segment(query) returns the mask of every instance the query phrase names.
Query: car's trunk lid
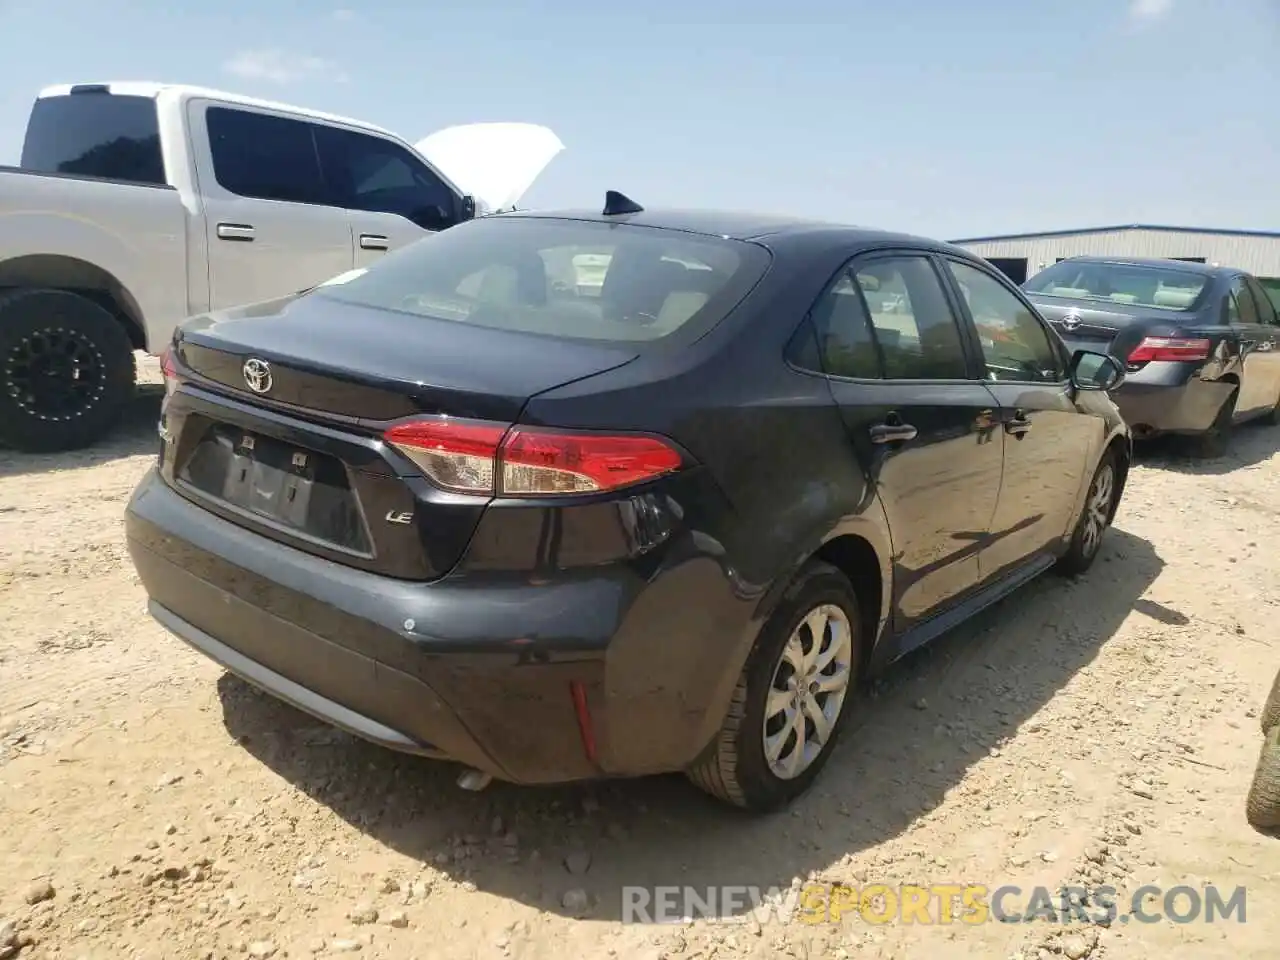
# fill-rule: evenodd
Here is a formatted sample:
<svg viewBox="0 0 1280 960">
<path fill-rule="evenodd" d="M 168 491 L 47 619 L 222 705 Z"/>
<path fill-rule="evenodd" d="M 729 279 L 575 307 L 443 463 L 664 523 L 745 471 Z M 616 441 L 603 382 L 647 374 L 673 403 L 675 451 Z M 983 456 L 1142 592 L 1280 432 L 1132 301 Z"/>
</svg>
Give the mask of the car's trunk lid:
<svg viewBox="0 0 1280 960">
<path fill-rule="evenodd" d="M 1142 340 L 1142 331 L 1153 322 L 1168 325 L 1174 317 L 1170 313 L 1147 307 L 1114 303 L 1103 304 L 1093 301 L 1029 294 L 1029 299 L 1060 336 L 1071 350 L 1083 349 L 1098 352 L 1109 352 L 1123 360 Z"/>
<path fill-rule="evenodd" d="M 181 493 L 235 524 L 334 561 L 405 579 L 431 579 L 447 572 L 460 558 L 488 501 L 482 497 L 447 494 L 432 487 L 414 466 L 381 439 L 388 422 L 424 414 L 512 423 L 517 420 L 530 396 L 626 364 L 638 355 L 632 347 L 563 340 L 354 305 L 311 295 L 218 313 L 182 328 L 174 355 L 181 385 L 165 403 L 162 473 Z"/>
<path fill-rule="evenodd" d="M 211 314 L 205 321 L 188 324 L 181 333 L 180 360 L 190 371 L 248 399 L 291 406 L 352 421 L 384 421 L 412 415 L 444 413 L 459 417 L 513 421 L 531 395 L 623 365 L 636 358 L 638 351 L 625 345 L 584 343 L 351 304 L 313 294 Z M 270 381 L 264 388 L 262 365 Z"/>
</svg>

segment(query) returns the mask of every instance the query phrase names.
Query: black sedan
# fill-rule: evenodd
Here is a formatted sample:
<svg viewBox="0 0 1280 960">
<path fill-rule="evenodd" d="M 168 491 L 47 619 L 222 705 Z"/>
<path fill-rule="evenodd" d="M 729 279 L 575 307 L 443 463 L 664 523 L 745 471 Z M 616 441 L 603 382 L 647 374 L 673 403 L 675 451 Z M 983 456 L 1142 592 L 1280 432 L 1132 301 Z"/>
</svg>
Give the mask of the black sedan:
<svg viewBox="0 0 1280 960">
<path fill-rule="evenodd" d="M 652 213 L 613 193 L 602 212 L 494 215 L 424 239 L 373 266 L 296 297 L 193 319 L 179 329 L 164 362 L 167 383 L 158 460 L 127 506 L 128 545 L 156 619 L 180 638 L 251 683 L 331 723 L 393 749 L 464 764 L 460 785 L 479 788 L 493 778 L 528 784 L 682 771 L 714 796 L 759 811 L 799 795 L 819 773 L 865 679 L 1050 568 L 1076 574 L 1092 563 L 1124 489 L 1131 453 L 1130 435 L 1106 392 L 1124 372 L 1105 354 L 1068 352 L 1012 284 L 967 251 L 924 239 L 838 226 L 717 213 Z"/>
<path fill-rule="evenodd" d="M 1112 395 L 1138 439 L 1165 433 L 1196 436 L 1206 454 L 1220 454 L 1232 425 L 1257 418 L 1280 421 L 1280 324 L 1275 307 L 1256 278 L 1240 270 L 1173 261 L 1078 257 L 1059 261 L 1023 283 L 1025 292 L 1071 347 L 1108 351 L 1126 364 L 1126 382 Z"/>
</svg>

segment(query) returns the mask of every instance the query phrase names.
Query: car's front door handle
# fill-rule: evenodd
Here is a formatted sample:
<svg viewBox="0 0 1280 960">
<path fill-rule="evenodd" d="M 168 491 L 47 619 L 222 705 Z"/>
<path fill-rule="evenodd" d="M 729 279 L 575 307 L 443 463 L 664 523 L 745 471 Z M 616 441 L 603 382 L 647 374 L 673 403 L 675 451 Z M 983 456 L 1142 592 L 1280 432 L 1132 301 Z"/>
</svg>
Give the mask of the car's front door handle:
<svg viewBox="0 0 1280 960">
<path fill-rule="evenodd" d="M 236 223 L 221 222 L 217 224 L 216 231 L 218 238 L 223 240 L 245 242 L 252 242 L 255 237 L 255 229 L 252 225 Z"/>
<path fill-rule="evenodd" d="M 359 238 L 360 245 L 362 249 L 371 250 L 389 250 L 389 241 L 386 236 L 369 234 L 361 234 Z"/>
<path fill-rule="evenodd" d="M 908 424 L 898 423 L 885 423 L 875 425 L 870 428 L 870 436 L 872 443 L 883 444 L 907 441 L 915 439 L 918 433 L 917 428 Z"/>
<path fill-rule="evenodd" d="M 1004 428 L 1006 432 L 1012 435 L 1020 437 L 1029 431 L 1032 427 L 1032 421 L 1028 418 L 1023 410 L 1017 409 L 1012 417 L 1004 422 Z"/>
</svg>

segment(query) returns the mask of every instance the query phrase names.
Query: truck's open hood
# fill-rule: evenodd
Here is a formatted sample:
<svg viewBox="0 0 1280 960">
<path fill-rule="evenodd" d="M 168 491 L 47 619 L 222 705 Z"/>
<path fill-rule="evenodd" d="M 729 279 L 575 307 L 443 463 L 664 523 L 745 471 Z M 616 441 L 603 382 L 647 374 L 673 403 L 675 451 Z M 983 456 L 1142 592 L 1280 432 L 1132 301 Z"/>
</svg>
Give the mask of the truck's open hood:
<svg viewBox="0 0 1280 960">
<path fill-rule="evenodd" d="M 543 126 L 525 123 L 495 122 L 460 125 L 443 129 L 417 142 L 415 147 L 427 160 L 461 189 L 475 197 L 484 212 L 492 213 L 512 208 L 564 146 L 555 133 Z"/>
</svg>

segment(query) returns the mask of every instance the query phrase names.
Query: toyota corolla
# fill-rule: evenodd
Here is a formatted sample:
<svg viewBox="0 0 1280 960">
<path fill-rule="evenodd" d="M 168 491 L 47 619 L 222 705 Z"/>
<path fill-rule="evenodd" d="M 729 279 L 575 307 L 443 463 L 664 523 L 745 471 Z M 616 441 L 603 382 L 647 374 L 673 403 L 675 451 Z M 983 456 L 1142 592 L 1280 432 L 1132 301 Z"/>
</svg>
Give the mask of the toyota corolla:
<svg viewBox="0 0 1280 960">
<path fill-rule="evenodd" d="M 680 771 L 718 798 L 752 810 L 770 809 L 801 793 L 820 772 L 866 678 L 1047 570 L 1081 573 L 1094 559 L 1120 500 L 1130 461 L 1130 437 L 1108 394 L 1124 373 L 1105 353 L 1069 352 L 1016 288 L 978 257 L 929 239 L 816 223 L 719 213 L 651 212 L 612 192 L 602 212 L 505 214 L 462 224 L 300 296 L 195 318 L 180 328 L 166 357 L 159 457 L 127 506 L 128 545 L 157 621 L 244 680 L 328 722 L 392 749 L 463 764 L 462 784 L 478 787 L 493 778 L 528 784 Z"/>
</svg>

